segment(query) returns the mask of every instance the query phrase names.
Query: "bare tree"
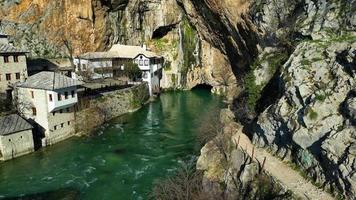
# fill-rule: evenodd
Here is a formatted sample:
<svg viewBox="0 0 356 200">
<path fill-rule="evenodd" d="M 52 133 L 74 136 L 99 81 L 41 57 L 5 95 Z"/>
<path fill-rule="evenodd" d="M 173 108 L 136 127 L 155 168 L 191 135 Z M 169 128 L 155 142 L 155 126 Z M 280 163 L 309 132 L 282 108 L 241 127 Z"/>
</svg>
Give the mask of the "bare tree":
<svg viewBox="0 0 356 200">
<path fill-rule="evenodd" d="M 74 62 L 74 55 L 73 57 L 74 51 L 72 45 L 72 43 L 67 39 L 63 39 L 63 43 L 66 48 L 68 52 L 68 56 L 70 60 L 71 64 L 71 66 L 74 68 L 75 67 Z"/>
<path fill-rule="evenodd" d="M 15 87 L 13 91 L 13 98 L 12 103 L 14 107 L 21 116 L 26 116 L 33 106 L 34 105 L 30 102 L 31 101 L 25 100 L 29 98 L 24 98 L 22 93 L 18 91 L 20 91 L 20 89 Z"/>
<path fill-rule="evenodd" d="M 201 146 L 202 146 L 209 142 L 213 142 L 216 147 L 217 147 L 219 151 L 224 157 L 224 165 L 227 164 L 228 160 L 228 153 L 231 149 L 231 137 L 232 133 L 227 131 L 227 129 L 225 129 L 225 125 L 221 120 L 220 114 L 220 110 L 219 108 L 215 108 L 215 110 L 213 110 L 207 115 L 206 116 L 201 123 L 201 125 L 198 130 L 197 137 L 199 139 L 197 139 Z"/>
<path fill-rule="evenodd" d="M 186 200 L 199 199 L 203 200 L 204 198 L 203 188 L 202 184 L 203 174 L 201 171 L 196 171 L 194 162 L 192 163 L 183 163 L 179 170 L 177 171 L 176 175 L 169 177 L 163 180 L 157 180 L 154 185 L 153 190 L 151 194 L 151 199 L 164 200 Z"/>
</svg>

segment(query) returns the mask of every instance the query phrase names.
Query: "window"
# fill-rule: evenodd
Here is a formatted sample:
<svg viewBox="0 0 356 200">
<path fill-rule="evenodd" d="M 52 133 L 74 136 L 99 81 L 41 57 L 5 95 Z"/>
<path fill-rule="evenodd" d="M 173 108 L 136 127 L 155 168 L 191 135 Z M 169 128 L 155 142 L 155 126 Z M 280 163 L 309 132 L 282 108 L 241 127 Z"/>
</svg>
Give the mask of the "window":
<svg viewBox="0 0 356 200">
<path fill-rule="evenodd" d="M 149 64 L 149 60 L 145 60 L 144 62 L 145 66 L 148 66 Z"/>
<path fill-rule="evenodd" d="M 72 98 L 76 97 L 75 96 L 75 91 L 73 90 L 72 89 L 71 94 Z"/>
<path fill-rule="evenodd" d="M 55 111 L 51 114 L 53 114 L 54 117 L 56 113 Z"/>
<path fill-rule="evenodd" d="M 66 123 L 69 125 L 72 123 L 69 121 Z"/>
<path fill-rule="evenodd" d="M 82 70 L 86 71 L 87 67 L 86 68 L 86 64 L 82 64 Z"/>
<path fill-rule="evenodd" d="M 57 130 L 57 125 L 55 125 L 54 128 L 54 130 Z"/>
<path fill-rule="evenodd" d="M 60 109 L 60 113 L 63 113 L 63 111 L 64 110 Z"/>
<path fill-rule="evenodd" d="M 20 78 L 20 73 L 16 73 L 16 80 L 19 80 Z"/>
<path fill-rule="evenodd" d="M 19 62 L 18 56 L 16 55 L 14 56 L 13 57 L 14 62 Z"/>
<path fill-rule="evenodd" d="M 67 98 L 68 100 L 68 92 L 63 93 L 66 95 L 64 95 L 66 100 Z"/>
<path fill-rule="evenodd" d="M 66 111 L 69 112 L 70 112 L 70 108 L 67 108 Z"/>
<path fill-rule="evenodd" d="M 143 64 L 143 60 L 140 60 L 139 63 L 140 66 L 144 65 Z"/>
<path fill-rule="evenodd" d="M 53 101 L 53 97 L 52 94 L 49 94 L 49 101 L 52 102 Z"/>
<path fill-rule="evenodd" d="M 64 126 L 64 123 L 61 123 L 61 128 L 65 127 Z"/>
<path fill-rule="evenodd" d="M 32 99 L 34 98 L 34 91 L 30 91 Z"/>
<path fill-rule="evenodd" d="M 32 107 L 32 112 L 33 116 L 36 116 L 37 115 L 37 111 L 35 107 Z"/>
<path fill-rule="evenodd" d="M 62 98 L 60 93 L 58 93 L 58 101 L 61 101 Z"/>
<path fill-rule="evenodd" d="M 6 74 L 6 79 L 7 81 L 11 81 L 11 74 Z"/>
<path fill-rule="evenodd" d="M 9 61 L 9 56 L 5 56 L 3 57 L 4 59 L 4 63 L 8 63 Z"/>
</svg>

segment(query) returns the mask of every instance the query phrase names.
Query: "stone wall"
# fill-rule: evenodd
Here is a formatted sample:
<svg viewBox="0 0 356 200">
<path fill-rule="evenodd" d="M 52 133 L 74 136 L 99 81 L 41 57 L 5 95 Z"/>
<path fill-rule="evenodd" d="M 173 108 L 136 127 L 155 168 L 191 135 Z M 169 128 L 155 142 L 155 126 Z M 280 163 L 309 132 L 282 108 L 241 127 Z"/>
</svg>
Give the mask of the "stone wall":
<svg viewBox="0 0 356 200">
<path fill-rule="evenodd" d="M 88 97 L 80 98 L 79 103 L 78 110 L 76 113 L 76 132 L 80 135 L 84 134 L 88 134 L 95 130 L 95 128 L 108 121 L 114 118 L 127 113 L 132 112 L 140 108 L 149 98 L 149 92 L 147 83 L 142 83 L 142 84 L 133 86 L 129 88 L 110 92 L 103 93 L 99 95 Z"/>
<path fill-rule="evenodd" d="M 27 130 L 12 134 L 4 136 L 0 136 L 0 148 L 2 156 L 2 158 L 0 155 L 0 160 L 9 160 L 13 158 L 17 157 L 30 153 L 34 151 L 34 144 L 33 140 L 32 129 L 28 130 Z"/>
<path fill-rule="evenodd" d="M 6 90 L 10 89 L 9 85 L 18 82 L 23 82 L 27 77 L 27 73 L 26 56 L 24 55 L 18 55 L 12 54 L 14 55 L 8 56 L 8 61 L 10 62 L 6 63 L 4 61 L 5 59 L 3 55 L 0 56 L 0 67 L 1 65 L 0 74 L 0 93 L 2 93 L 6 94 Z M 6 74 L 10 74 L 11 78 L 11 80 L 6 80 Z M 13 61 L 15 60 L 14 56 L 18 56 L 18 62 Z M 19 79 L 17 79 L 16 74 L 17 73 L 21 74 L 20 75 Z"/>
</svg>

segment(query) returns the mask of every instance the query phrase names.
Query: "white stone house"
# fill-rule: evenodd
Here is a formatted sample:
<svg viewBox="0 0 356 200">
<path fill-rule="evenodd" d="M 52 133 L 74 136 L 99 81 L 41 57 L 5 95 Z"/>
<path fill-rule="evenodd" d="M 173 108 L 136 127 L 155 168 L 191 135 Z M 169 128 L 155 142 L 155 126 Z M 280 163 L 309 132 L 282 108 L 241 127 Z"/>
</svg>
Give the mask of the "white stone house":
<svg viewBox="0 0 356 200">
<path fill-rule="evenodd" d="M 0 117 L 0 160 L 8 160 L 30 153 L 34 151 L 34 143 L 32 130 L 33 128 L 31 124 L 17 114 L 12 114 L 4 117 Z"/>
<path fill-rule="evenodd" d="M 55 72 L 41 72 L 29 77 L 25 82 L 21 83 L 16 86 L 17 108 L 27 119 L 32 120 L 37 124 L 36 130 L 42 134 L 42 146 L 51 145 L 66 139 L 74 135 L 75 133 L 75 110 L 74 106 L 78 103 L 77 90 L 77 86 L 81 84 L 79 81 L 60 74 Z"/>
<path fill-rule="evenodd" d="M 142 80 L 148 82 L 149 84 L 150 95 L 152 95 L 159 92 L 160 88 L 160 83 L 162 66 L 164 61 L 162 56 L 160 56 L 153 52 L 148 50 L 145 46 L 132 46 L 116 44 L 107 52 L 92 52 L 86 53 L 80 56 L 73 61 L 76 67 L 76 72 L 83 71 L 88 71 L 93 74 L 93 78 L 112 77 L 116 71 L 124 70 L 124 64 L 128 62 L 132 62 L 137 63 L 142 72 Z M 95 73 L 95 69 L 109 69 L 102 74 Z"/>
<path fill-rule="evenodd" d="M 27 51 L 15 47 L 9 43 L 7 34 L 0 33 L 0 93 L 7 94 L 8 97 L 11 97 L 12 89 L 14 84 L 18 82 L 22 82 L 26 79 L 28 75 L 27 70 L 26 55 Z"/>
</svg>

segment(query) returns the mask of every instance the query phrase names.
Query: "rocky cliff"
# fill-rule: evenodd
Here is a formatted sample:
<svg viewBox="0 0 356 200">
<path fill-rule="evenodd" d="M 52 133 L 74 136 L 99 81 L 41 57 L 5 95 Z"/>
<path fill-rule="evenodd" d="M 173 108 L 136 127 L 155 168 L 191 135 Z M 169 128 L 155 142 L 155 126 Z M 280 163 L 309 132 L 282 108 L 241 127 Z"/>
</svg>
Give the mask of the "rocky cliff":
<svg viewBox="0 0 356 200">
<path fill-rule="evenodd" d="M 291 161 L 318 185 L 338 195 L 351 199 L 355 198 L 356 175 L 355 140 L 356 135 L 355 124 L 355 84 L 356 0 L 350 0 L 211 0 L 157 0 L 153 1 L 137 0 L 38 0 L 34 1 L 24 0 L 14 1 L 2 0 L 0 12 L 2 30 L 12 35 L 14 43 L 29 48 L 33 57 L 41 56 L 54 57 L 68 56 L 71 52 L 75 55 L 83 52 L 108 49 L 113 43 L 138 44 L 146 43 L 154 50 L 164 55 L 166 59 L 162 83 L 164 88 L 192 88 L 199 84 L 208 84 L 213 86 L 213 92 L 226 95 L 234 102 L 231 107 L 236 116 L 236 120 L 244 124 L 246 133 L 257 144 L 270 150 L 283 159 Z"/>
</svg>

